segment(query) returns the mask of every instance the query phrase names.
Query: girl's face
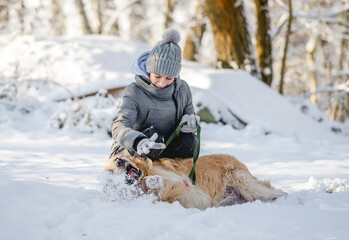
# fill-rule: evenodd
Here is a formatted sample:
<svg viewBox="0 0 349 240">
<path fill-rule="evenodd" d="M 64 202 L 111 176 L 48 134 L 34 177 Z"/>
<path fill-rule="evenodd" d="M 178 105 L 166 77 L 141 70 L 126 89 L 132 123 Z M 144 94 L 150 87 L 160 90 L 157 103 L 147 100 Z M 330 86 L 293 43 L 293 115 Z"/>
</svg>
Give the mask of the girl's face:
<svg viewBox="0 0 349 240">
<path fill-rule="evenodd" d="M 164 88 L 169 85 L 172 84 L 175 78 L 170 76 L 153 73 L 150 73 L 150 80 L 152 84 L 159 88 Z"/>
</svg>

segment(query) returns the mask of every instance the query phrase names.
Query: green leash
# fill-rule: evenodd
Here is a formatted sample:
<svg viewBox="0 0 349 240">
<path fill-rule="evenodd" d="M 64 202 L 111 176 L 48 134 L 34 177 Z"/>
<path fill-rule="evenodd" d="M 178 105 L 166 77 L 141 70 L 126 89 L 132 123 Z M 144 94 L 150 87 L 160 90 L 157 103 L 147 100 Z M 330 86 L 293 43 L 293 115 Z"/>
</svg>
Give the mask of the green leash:
<svg viewBox="0 0 349 240">
<path fill-rule="evenodd" d="M 200 149 L 200 136 L 201 128 L 199 124 L 198 123 L 196 124 L 197 128 L 197 142 L 194 150 L 193 157 L 193 166 L 189 175 L 189 176 L 194 186 L 196 180 L 195 169 L 196 163 L 199 155 Z M 165 143 L 166 147 L 171 143 L 174 138 L 179 136 L 180 132 L 180 130 L 183 126 L 187 124 L 187 122 L 185 122 L 178 125 L 178 126 Z M 163 148 L 157 156 L 158 159 L 166 148 Z"/>
</svg>

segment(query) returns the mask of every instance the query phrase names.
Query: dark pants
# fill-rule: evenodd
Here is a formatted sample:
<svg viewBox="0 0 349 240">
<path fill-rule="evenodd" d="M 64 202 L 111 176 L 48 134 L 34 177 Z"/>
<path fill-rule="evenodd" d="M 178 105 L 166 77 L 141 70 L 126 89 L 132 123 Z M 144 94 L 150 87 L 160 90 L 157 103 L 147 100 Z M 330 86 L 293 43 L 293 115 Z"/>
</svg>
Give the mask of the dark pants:
<svg viewBox="0 0 349 240">
<path fill-rule="evenodd" d="M 166 148 L 160 157 L 177 158 L 189 158 L 193 157 L 193 153 L 196 145 L 196 135 L 193 133 L 184 133 L 180 132 L 179 136 L 174 138 L 170 144 Z M 149 138 L 155 133 L 157 133 L 158 137 L 155 142 L 158 142 L 165 143 L 167 140 L 156 129 L 152 127 L 153 128 L 148 128 L 142 132 Z M 161 150 L 153 149 L 152 149 L 148 155 L 146 156 L 154 160 L 158 159 L 158 155 Z"/>
</svg>

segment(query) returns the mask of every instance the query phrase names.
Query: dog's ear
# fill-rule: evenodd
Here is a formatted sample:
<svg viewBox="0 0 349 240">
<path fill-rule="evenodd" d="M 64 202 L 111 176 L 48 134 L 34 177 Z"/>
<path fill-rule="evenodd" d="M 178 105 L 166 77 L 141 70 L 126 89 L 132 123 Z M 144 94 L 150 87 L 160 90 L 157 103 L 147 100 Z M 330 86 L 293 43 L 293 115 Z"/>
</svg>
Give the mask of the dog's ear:
<svg viewBox="0 0 349 240">
<path fill-rule="evenodd" d="M 153 166 L 153 163 L 151 159 L 146 157 L 144 158 L 137 158 L 137 166 L 141 167 L 144 172 L 144 175 L 147 176 L 151 175 L 152 170 Z"/>
<path fill-rule="evenodd" d="M 148 167 L 148 175 L 152 175 L 151 174 L 153 167 L 153 162 L 150 158 L 146 158 L 145 161 Z"/>
<path fill-rule="evenodd" d="M 153 166 L 153 161 L 149 158 L 145 158 L 145 162 L 151 167 Z"/>
</svg>

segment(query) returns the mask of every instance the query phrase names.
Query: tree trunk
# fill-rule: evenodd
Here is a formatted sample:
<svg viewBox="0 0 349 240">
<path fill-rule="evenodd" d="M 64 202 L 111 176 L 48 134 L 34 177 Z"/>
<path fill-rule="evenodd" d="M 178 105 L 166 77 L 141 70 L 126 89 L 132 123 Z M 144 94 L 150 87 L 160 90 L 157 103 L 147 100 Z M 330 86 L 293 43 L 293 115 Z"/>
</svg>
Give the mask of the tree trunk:
<svg viewBox="0 0 349 240">
<path fill-rule="evenodd" d="M 25 5 L 24 0 L 21 0 L 20 3 L 20 7 L 21 8 L 17 9 L 17 12 L 20 24 L 20 31 L 23 35 L 26 31 L 25 20 L 25 15 L 26 9 Z"/>
<path fill-rule="evenodd" d="M 288 0 L 288 5 L 289 15 L 287 29 L 285 40 L 285 43 L 283 56 L 282 61 L 280 82 L 279 89 L 279 93 L 283 95 L 284 79 L 286 65 L 286 61 L 288 48 L 289 40 L 291 33 L 291 28 L 293 17 L 292 5 L 292 1 L 290 0 Z"/>
<path fill-rule="evenodd" d="M 105 7 L 105 1 L 103 0 L 95 0 L 97 1 L 92 1 L 91 3 L 97 18 L 97 32 L 98 34 L 102 34 L 103 28 L 103 21 L 104 23 L 103 14 L 103 10 Z"/>
<path fill-rule="evenodd" d="M 130 15 L 131 33 L 130 35 L 133 36 L 138 34 L 140 26 L 140 21 L 135 25 L 134 26 L 133 19 L 134 17 L 139 18 L 137 17 L 141 15 L 145 8 L 142 9 L 141 13 L 139 13 L 139 9 L 138 6 L 142 6 L 143 2 L 144 1 L 138 0 L 128 0 L 130 1 L 126 1 L 121 4 L 116 5 L 114 10 L 103 23 L 102 32 L 102 34 L 118 34 L 119 32 L 119 18 L 121 14 L 129 8 L 133 9 Z M 107 5 L 108 5 L 114 2 L 113 0 L 106 0 Z"/>
<path fill-rule="evenodd" d="M 85 5 L 83 0 L 75 0 L 76 5 L 78 10 L 79 15 L 81 19 L 83 30 L 84 33 L 87 34 L 92 34 L 93 32 L 87 16 L 85 9 Z"/>
<path fill-rule="evenodd" d="M 143 1 L 136 1 L 130 6 L 131 10 L 131 12 L 129 16 L 130 22 L 130 28 L 133 30 L 130 34 L 131 38 L 137 40 L 146 42 L 149 41 L 150 35 L 151 37 L 151 32 L 150 28 L 146 28 L 139 24 L 145 21 L 146 21 L 143 11 L 143 9 L 147 9 L 146 3 Z"/>
<path fill-rule="evenodd" d="M 349 61 L 348 57 L 349 51 L 349 42 L 348 38 L 346 40 L 343 36 L 342 42 L 343 48 L 342 46 L 343 53 L 343 55 L 345 51 L 346 55 L 341 56 L 340 64 L 341 68 L 341 69 L 346 70 L 347 73 L 346 76 L 347 81 L 349 81 Z M 344 99 L 344 105 L 345 115 L 344 119 L 349 119 L 349 93 L 348 90 Z M 346 29 L 345 30 L 344 35 L 348 37 L 349 35 L 349 12 L 348 10 L 345 14 Z M 344 61 L 345 56 L 347 60 L 347 62 L 345 65 L 345 59 Z"/>
<path fill-rule="evenodd" d="M 251 50 L 252 46 L 244 11 L 243 1 L 237 0 L 206 0 L 207 14 L 211 23 L 214 36 L 215 46 L 218 56 L 218 67 L 227 68 L 243 69 L 255 75 L 257 75 L 256 63 Z"/>
<path fill-rule="evenodd" d="M 269 13 L 268 0 L 254 0 L 256 8 L 257 22 L 256 45 L 257 56 L 257 60 L 263 83 L 264 81 L 267 85 L 271 86 L 272 80 L 272 52 L 271 37 L 269 33 L 270 29 L 270 22 Z"/>
<path fill-rule="evenodd" d="M 306 52 L 307 52 L 306 56 L 306 60 L 308 68 L 308 77 L 310 85 L 310 90 L 311 92 L 315 92 L 317 90 L 318 86 L 317 82 L 316 75 L 314 60 L 314 52 L 315 52 L 318 40 L 317 41 L 318 37 L 316 35 L 312 35 L 314 36 L 311 36 L 306 45 Z M 310 98 L 313 103 L 317 103 L 318 101 L 317 94 L 312 94 Z"/>
<path fill-rule="evenodd" d="M 332 53 L 333 48 L 331 47 L 331 43 L 324 39 L 320 39 L 320 44 L 323 54 L 324 63 L 323 64 L 323 68 L 326 75 L 325 75 L 324 79 L 330 81 L 332 77 L 333 67 L 334 65 L 332 59 L 333 51 Z"/>
<path fill-rule="evenodd" d="M 345 64 L 344 63 L 347 56 L 348 59 L 348 47 L 349 43 L 348 39 L 345 38 L 345 36 L 349 37 L 349 11 L 346 11 L 348 12 L 344 13 L 344 21 L 346 24 L 346 26 L 343 33 L 343 37 L 341 43 L 341 49 L 339 63 L 339 69 L 340 71 L 344 69 L 345 68 Z M 348 63 L 346 66 L 348 67 Z"/>
<path fill-rule="evenodd" d="M 346 72 L 347 74 L 339 77 L 341 81 L 339 84 L 344 83 L 349 80 L 349 71 L 348 54 L 349 42 L 347 38 L 344 36 L 349 36 L 349 11 L 348 11 L 344 13 L 343 12 L 343 17 L 344 21 L 346 24 L 346 26 L 343 32 L 343 37 L 341 43 L 340 54 L 339 63 L 339 67 L 338 71 L 341 72 Z M 336 109 L 340 112 L 339 105 L 342 105 L 342 113 L 340 114 L 334 114 L 333 119 L 334 120 L 338 120 L 343 122 L 347 119 L 349 118 L 349 93 L 348 90 L 343 98 L 343 102 L 342 103 L 338 102 L 337 103 Z"/>
<path fill-rule="evenodd" d="M 165 22 L 164 26 L 166 30 L 167 29 L 170 28 L 173 22 L 173 18 L 172 16 L 176 3 L 174 0 L 166 0 L 165 2 L 166 6 L 165 11 Z"/>
<path fill-rule="evenodd" d="M 53 31 L 56 34 L 61 35 L 66 33 L 65 22 L 65 18 L 60 0 L 51 0 L 52 6 L 53 17 L 51 22 Z"/>
<path fill-rule="evenodd" d="M 10 4 L 7 1 L 2 3 L 0 1 L 0 30 L 6 29 L 8 24 L 7 24 L 9 21 L 9 8 L 8 4 Z"/>
<path fill-rule="evenodd" d="M 119 24 L 119 15 L 121 11 L 119 11 L 117 15 L 116 13 L 116 17 L 112 24 L 110 26 L 110 30 L 109 28 L 108 34 L 120 35 L 119 34 L 119 29 L 120 31 Z M 116 2 L 112 0 L 108 0 L 109 4 L 111 4 L 111 2 Z M 117 8 L 118 8 L 118 5 L 114 6 Z"/>
<path fill-rule="evenodd" d="M 349 113 L 349 93 L 348 93 L 343 97 L 343 101 L 340 103 L 339 107 L 340 105 L 340 113 L 337 117 L 336 115 L 336 121 L 345 122 L 348 117 Z"/>
<path fill-rule="evenodd" d="M 195 12 L 195 16 L 192 21 L 193 25 L 189 29 L 188 33 L 187 34 L 186 40 L 183 52 L 183 58 L 190 61 L 197 61 L 198 59 L 199 48 L 200 48 L 202 38 L 206 28 L 206 25 L 203 19 L 205 13 L 204 12 L 204 5 L 202 1 L 203 0 L 197 0 L 196 10 Z"/>
</svg>

